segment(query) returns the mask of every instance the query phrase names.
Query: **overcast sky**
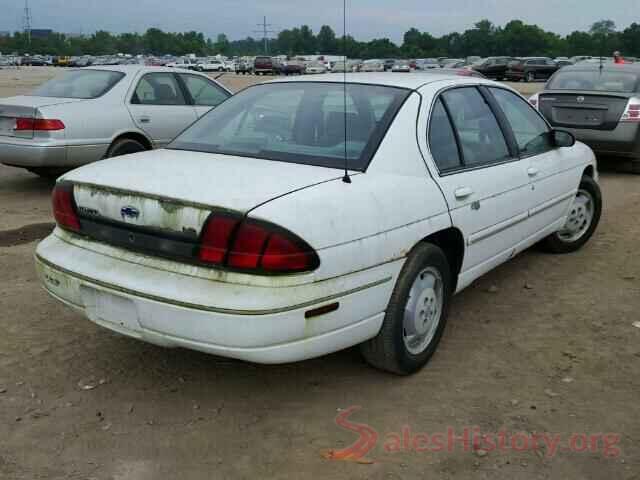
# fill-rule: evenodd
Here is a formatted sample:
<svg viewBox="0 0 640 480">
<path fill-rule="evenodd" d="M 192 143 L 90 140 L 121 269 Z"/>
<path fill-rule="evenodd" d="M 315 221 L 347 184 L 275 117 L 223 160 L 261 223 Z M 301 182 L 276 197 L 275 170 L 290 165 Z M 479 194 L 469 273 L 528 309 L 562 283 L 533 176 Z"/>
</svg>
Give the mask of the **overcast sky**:
<svg viewBox="0 0 640 480">
<path fill-rule="evenodd" d="M 29 0 L 32 10 L 33 28 L 48 28 L 67 33 L 90 33 L 100 28 L 112 32 L 141 31 L 153 26 L 172 31 L 198 30 L 212 37 L 220 33 L 226 33 L 230 39 L 239 39 L 251 35 L 257 37 L 262 36 L 253 32 L 265 14 L 276 31 L 308 23 L 316 33 L 322 24 L 329 24 L 338 32 L 342 32 L 342 0 L 202 0 Z M 516 18 L 564 35 L 575 30 L 586 30 L 594 22 L 601 19 L 613 19 L 620 28 L 625 28 L 634 20 L 639 21 L 640 0 L 348 0 L 348 32 L 360 40 L 383 37 L 388 37 L 395 41 L 401 41 L 403 33 L 413 26 L 438 36 L 453 31 L 464 31 L 480 19 L 487 18 L 499 25 Z M 0 30 L 21 30 L 24 0 L 0 0 Z"/>
</svg>

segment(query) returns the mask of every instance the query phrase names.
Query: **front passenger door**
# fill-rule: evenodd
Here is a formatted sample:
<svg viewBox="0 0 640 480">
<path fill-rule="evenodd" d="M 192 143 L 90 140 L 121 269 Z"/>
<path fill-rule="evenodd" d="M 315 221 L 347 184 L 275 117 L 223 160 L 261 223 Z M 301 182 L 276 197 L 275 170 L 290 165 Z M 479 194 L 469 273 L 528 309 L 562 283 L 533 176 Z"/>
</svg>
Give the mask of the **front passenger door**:
<svg viewBox="0 0 640 480">
<path fill-rule="evenodd" d="M 164 147 L 187 127 L 197 119 L 196 112 L 193 106 L 188 104 L 184 93 L 175 75 L 169 72 L 160 72 L 144 74 L 139 81 L 128 105 L 129 110 L 136 125 L 150 136 L 156 147 Z"/>
<path fill-rule="evenodd" d="M 183 82 L 190 97 L 190 101 L 194 106 L 198 118 L 209 112 L 213 108 L 217 106 L 231 96 L 231 94 L 218 86 L 213 82 L 201 76 L 186 74 L 179 74 L 180 78 Z"/>
<path fill-rule="evenodd" d="M 475 87 L 464 87 L 447 90 L 437 98 L 430 121 L 429 142 L 431 153 L 439 172 L 436 179 L 448 203 L 453 225 L 462 232 L 466 245 L 461 277 L 462 286 L 507 260 L 516 253 L 516 248 L 524 239 L 522 224 L 527 220 L 530 197 L 530 188 L 527 172 L 527 163 L 515 158 L 496 117 L 482 93 Z"/>
</svg>

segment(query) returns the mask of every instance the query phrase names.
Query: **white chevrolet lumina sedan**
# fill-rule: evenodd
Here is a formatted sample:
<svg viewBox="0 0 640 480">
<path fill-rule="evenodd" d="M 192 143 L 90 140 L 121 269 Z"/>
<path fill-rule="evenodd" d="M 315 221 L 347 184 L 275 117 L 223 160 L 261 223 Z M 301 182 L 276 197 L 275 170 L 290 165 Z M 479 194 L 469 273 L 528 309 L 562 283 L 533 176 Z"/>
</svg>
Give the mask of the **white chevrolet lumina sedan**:
<svg viewBox="0 0 640 480">
<path fill-rule="evenodd" d="M 365 358 L 374 366 L 400 375 L 415 372 L 429 361 L 442 336 L 452 295 L 495 267 L 537 242 L 552 253 L 574 252 L 585 244 L 598 226 L 602 203 L 593 151 L 565 132 L 551 129 L 543 117 L 519 95 L 503 85 L 479 78 L 439 75 L 350 74 L 346 79 L 323 76 L 273 82 L 250 87 L 220 105 L 184 132 L 165 149 L 113 158 L 77 169 L 57 180 L 52 203 L 58 228 L 37 247 L 36 262 L 41 281 L 50 294 L 105 328 L 165 347 L 183 347 L 254 362 L 279 363 L 304 360 L 360 344 Z"/>
</svg>

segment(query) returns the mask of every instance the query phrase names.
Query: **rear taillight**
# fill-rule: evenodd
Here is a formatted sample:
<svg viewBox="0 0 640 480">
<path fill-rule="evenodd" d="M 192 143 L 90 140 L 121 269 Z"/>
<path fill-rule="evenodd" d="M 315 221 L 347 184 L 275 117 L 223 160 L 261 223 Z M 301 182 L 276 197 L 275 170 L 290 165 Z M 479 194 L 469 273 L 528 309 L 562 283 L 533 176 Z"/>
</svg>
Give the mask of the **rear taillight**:
<svg viewBox="0 0 640 480">
<path fill-rule="evenodd" d="M 73 189 L 73 184 L 69 182 L 59 182 L 54 188 L 52 196 L 53 211 L 54 217 L 59 227 L 76 232 L 80 231 L 80 224 L 75 203 Z"/>
<path fill-rule="evenodd" d="M 16 121 L 14 131 L 57 131 L 65 129 L 65 125 L 61 120 L 55 119 L 27 118 L 17 118 Z"/>
<path fill-rule="evenodd" d="M 314 270 L 319 266 L 319 259 L 315 251 L 305 242 L 293 233 L 270 223 L 251 219 L 242 219 L 241 217 L 224 213 L 212 213 L 203 228 L 198 258 L 203 262 L 235 270 L 269 274 L 299 273 Z"/>
<path fill-rule="evenodd" d="M 640 99 L 636 98 L 631 98 L 628 103 L 620 121 L 623 122 L 633 122 L 635 123 L 640 122 Z"/>
</svg>

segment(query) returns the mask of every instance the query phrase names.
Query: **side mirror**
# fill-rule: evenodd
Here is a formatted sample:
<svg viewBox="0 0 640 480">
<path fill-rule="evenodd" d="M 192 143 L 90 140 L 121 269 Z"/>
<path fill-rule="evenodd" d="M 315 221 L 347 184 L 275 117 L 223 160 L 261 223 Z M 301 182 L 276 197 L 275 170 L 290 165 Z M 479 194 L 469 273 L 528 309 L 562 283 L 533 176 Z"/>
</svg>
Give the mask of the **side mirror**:
<svg viewBox="0 0 640 480">
<path fill-rule="evenodd" d="M 570 147 L 575 146 L 576 140 L 573 134 L 567 131 L 561 130 L 552 130 L 552 136 L 553 142 L 556 147 Z"/>
</svg>

